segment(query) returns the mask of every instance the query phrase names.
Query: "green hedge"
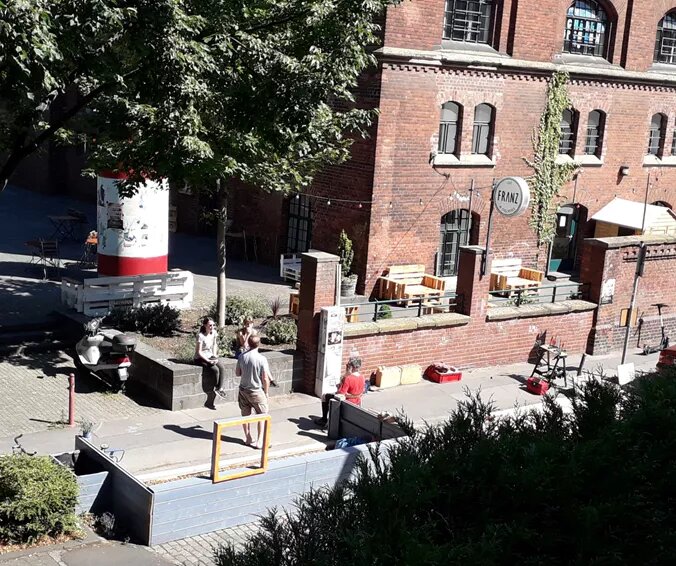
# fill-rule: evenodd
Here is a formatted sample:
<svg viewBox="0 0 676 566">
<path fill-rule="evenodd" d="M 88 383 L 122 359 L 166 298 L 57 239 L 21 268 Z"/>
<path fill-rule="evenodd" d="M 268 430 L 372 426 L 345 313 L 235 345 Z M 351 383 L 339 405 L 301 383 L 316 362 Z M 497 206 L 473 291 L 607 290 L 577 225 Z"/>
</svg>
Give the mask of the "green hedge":
<svg viewBox="0 0 676 566">
<path fill-rule="evenodd" d="M 78 489 L 76 479 L 70 471 L 57 463 L 47 456 L 7 455 L 0 457 L 0 543 L 30 543 L 46 535 L 52 536 L 77 531 L 75 511 Z"/>
</svg>

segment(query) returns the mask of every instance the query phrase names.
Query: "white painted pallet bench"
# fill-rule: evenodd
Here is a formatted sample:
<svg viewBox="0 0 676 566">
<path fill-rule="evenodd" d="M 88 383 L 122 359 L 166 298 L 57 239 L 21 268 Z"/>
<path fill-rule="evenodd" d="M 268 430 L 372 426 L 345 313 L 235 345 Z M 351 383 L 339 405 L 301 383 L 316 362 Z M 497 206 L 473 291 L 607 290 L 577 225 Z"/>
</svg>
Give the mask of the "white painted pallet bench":
<svg viewBox="0 0 676 566">
<path fill-rule="evenodd" d="M 284 280 L 291 280 L 296 282 L 300 282 L 301 262 L 301 254 L 282 254 L 280 257 L 280 277 Z"/>
<path fill-rule="evenodd" d="M 172 271 L 165 273 L 115 277 L 103 277 L 86 279 L 82 282 L 64 277 L 61 283 L 61 303 L 89 316 L 104 316 L 115 308 L 136 308 L 155 303 L 168 304 L 178 309 L 189 308 L 193 299 L 193 274 L 188 271 Z"/>
</svg>

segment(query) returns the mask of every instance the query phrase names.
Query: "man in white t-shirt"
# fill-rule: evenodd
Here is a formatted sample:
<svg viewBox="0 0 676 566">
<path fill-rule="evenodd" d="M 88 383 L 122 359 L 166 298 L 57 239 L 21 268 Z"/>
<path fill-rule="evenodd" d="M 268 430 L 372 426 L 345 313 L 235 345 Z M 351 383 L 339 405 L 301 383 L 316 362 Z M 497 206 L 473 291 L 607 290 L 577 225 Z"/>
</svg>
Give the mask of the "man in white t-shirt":
<svg viewBox="0 0 676 566">
<path fill-rule="evenodd" d="M 249 416 L 253 411 L 257 414 L 264 414 L 268 412 L 268 393 L 271 377 L 268 361 L 259 351 L 260 338 L 256 335 L 248 337 L 249 350 L 241 354 L 237 362 L 236 373 L 241 379 L 239 387 L 238 402 L 242 416 Z M 253 441 L 249 424 L 242 424 L 246 443 L 261 449 L 263 441 L 262 435 L 263 423 L 257 422 L 257 440 Z"/>
</svg>

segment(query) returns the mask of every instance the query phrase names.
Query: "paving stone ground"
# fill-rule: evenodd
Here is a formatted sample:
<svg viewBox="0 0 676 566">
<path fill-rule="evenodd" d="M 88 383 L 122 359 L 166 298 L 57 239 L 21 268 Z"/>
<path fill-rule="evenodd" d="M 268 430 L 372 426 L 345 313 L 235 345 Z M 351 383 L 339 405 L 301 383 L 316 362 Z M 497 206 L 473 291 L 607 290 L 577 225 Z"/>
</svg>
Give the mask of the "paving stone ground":
<svg viewBox="0 0 676 566">
<path fill-rule="evenodd" d="M 76 408 L 78 420 L 85 418 L 99 424 L 109 421 L 146 416 L 159 413 L 160 409 L 140 405 L 123 394 L 111 393 L 95 379 L 77 373 L 72 360 L 66 353 L 58 351 L 32 353 L 28 356 L 16 355 L 0 361 L 0 438 L 25 433 L 38 432 L 61 426 L 67 421 L 68 407 L 68 374 L 76 373 Z"/>
<path fill-rule="evenodd" d="M 248 538 L 257 531 L 259 524 L 255 522 L 205 534 L 179 540 L 156 546 L 151 549 L 167 560 L 181 566 L 212 566 L 216 565 L 214 554 L 217 548 L 222 545 L 233 544 L 236 549 L 241 549 Z"/>
</svg>

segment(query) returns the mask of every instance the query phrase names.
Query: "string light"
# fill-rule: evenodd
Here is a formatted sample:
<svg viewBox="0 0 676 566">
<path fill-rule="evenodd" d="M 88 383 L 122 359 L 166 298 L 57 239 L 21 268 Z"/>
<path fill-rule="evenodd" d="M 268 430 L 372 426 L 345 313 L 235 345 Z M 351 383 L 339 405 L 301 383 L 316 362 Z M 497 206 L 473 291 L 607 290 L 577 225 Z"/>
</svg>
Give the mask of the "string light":
<svg viewBox="0 0 676 566">
<path fill-rule="evenodd" d="M 391 209 L 393 208 L 393 204 L 392 201 L 390 201 L 389 206 L 390 210 Z"/>
<path fill-rule="evenodd" d="M 330 206 L 331 204 L 331 200 L 327 200 L 327 206 Z"/>
<path fill-rule="evenodd" d="M 423 205 L 423 201 L 421 197 L 419 200 L 419 205 L 421 206 Z"/>
<path fill-rule="evenodd" d="M 309 199 L 315 199 L 321 201 L 326 201 L 327 206 L 329 206 L 333 203 L 356 204 L 359 208 L 363 208 L 364 205 L 369 205 L 373 204 L 376 200 L 368 200 L 346 199 L 330 197 L 325 196 L 308 194 L 304 193 L 303 196 Z M 296 199 L 299 199 L 301 195 L 298 192 L 295 196 Z"/>
</svg>

